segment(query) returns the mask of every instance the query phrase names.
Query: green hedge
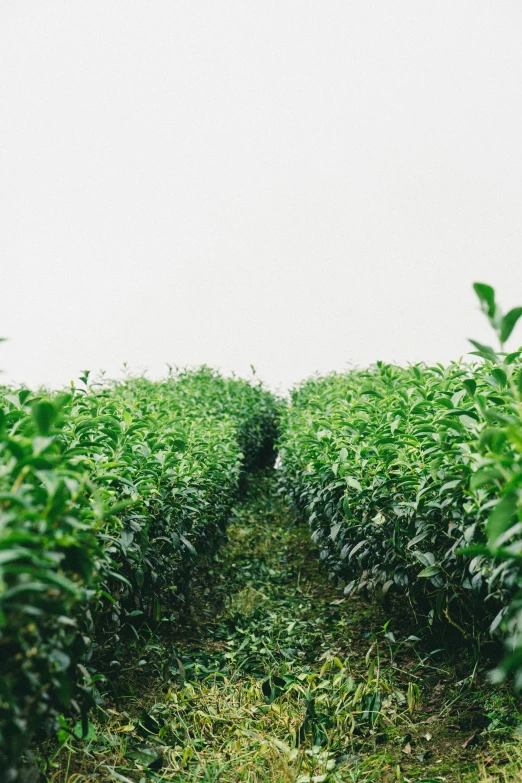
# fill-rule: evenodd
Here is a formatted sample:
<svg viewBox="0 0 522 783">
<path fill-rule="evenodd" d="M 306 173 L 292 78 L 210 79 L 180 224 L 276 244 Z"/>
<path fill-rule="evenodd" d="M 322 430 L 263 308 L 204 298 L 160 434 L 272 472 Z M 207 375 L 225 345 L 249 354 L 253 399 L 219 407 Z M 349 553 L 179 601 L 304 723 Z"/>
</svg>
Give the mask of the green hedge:
<svg viewBox="0 0 522 783">
<path fill-rule="evenodd" d="M 4 765 L 14 769 L 29 739 L 55 731 L 59 713 L 85 715 L 97 696 L 97 680 L 103 676 L 103 662 L 113 657 L 122 636 L 137 636 L 144 621 L 152 628 L 164 620 L 174 620 L 184 602 L 186 590 L 198 560 L 215 545 L 237 496 L 241 472 L 271 459 L 278 412 L 277 400 L 260 386 L 225 378 L 205 368 L 183 373 L 156 384 L 142 378 L 53 396 L 35 395 L 27 390 L 0 389 L 0 746 Z"/>
<path fill-rule="evenodd" d="M 522 539 L 522 421 L 520 351 L 508 354 L 474 343 L 483 363 L 401 367 L 379 363 L 367 369 L 309 379 L 293 390 L 291 404 L 283 416 L 281 442 L 282 480 L 299 513 L 309 520 L 315 539 L 330 570 L 346 583 L 346 590 L 402 591 L 431 622 L 445 621 L 471 637 L 482 631 L 502 632 L 516 652 L 502 664 L 501 671 L 522 670 L 522 651 L 518 651 L 519 628 L 522 624 Z M 484 309 L 504 342 L 522 311 L 518 307 L 503 317 L 489 286 L 476 285 Z"/>
<path fill-rule="evenodd" d="M 406 369 L 380 364 L 368 370 L 310 380 L 295 391 L 283 427 L 281 451 L 285 483 L 299 510 L 305 512 L 312 526 L 314 538 L 331 570 L 347 582 L 347 589 L 403 589 L 414 601 L 429 600 L 434 614 L 468 629 L 472 603 L 482 607 L 492 564 L 485 558 L 478 558 L 470 572 L 469 563 L 456 555 L 457 550 L 474 542 L 485 543 L 484 526 L 488 494 L 484 491 L 471 492 L 468 487 L 473 464 L 470 445 L 480 427 L 474 401 L 464 383 L 467 379 L 479 384 L 480 393 L 498 398 L 498 391 L 477 373 L 455 364 L 447 368 L 418 366 Z"/>
</svg>

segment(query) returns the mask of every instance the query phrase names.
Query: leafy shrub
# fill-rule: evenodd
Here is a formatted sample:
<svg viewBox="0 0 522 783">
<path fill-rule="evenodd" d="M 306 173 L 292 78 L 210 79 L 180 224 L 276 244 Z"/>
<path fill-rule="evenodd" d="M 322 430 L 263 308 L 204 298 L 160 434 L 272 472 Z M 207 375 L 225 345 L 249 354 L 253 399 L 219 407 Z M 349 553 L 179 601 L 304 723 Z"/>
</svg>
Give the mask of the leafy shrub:
<svg viewBox="0 0 522 783">
<path fill-rule="evenodd" d="M 497 335 L 501 349 L 498 353 L 492 348 L 473 341 L 477 354 L 483 358 L 485 365 L 505 391 L 506 405 L 501 407 L 484 401 L 482 408 L 486 425 L 478 444 L 480 459 L 479 468 L 472 478 L 472 486 L 493 486 L 496 499 L 490 511 L 486 529 L 488 542 L 486 547 L 476 547 L 473 554 L 490 556 L 497 564 L 496 573 L 510 573 L 510 581 L 516 590 L 502 612 L 502 628 L 506 636 L 507 655 L 501 664 L 492 674 L 492 680 L 499 682 L 510 672 L 515 673 L 515 684 L 518 689 L 522 688 L 522 642 L 520 635 L 522 627 L 522 371 L 520 364 L 521 349 L 506 355 L 503 348 L 522 312 L 522 307 L 514 308 L 504 315 L 495 299 L 495 292 L 489 285 L 475 284 L 475 290 L 479 297 L 482 309 Z"/>
<path fill-rule="evenodd" d="M 74 711 L 83 716 L 96 698 L 97 667 L 114 652 L 122 634 L 138 636 L 141 622 L 153 625 L 176 616 L 198 559 L 215 545 L 236 499 L 241 471 L 269 458 L 277 415 L 276 399 L 262 388 L 237 379 L 225 379 L 205 368 L 180 374 L 159 384 L 140 378 L 52 397 L 7 389 L 0 390 L 0 744 L 7 764 L 14 765 L 32 735 L 55 730 L 58 713 Z"/>
<path fill-rule="evenodd" d="M 488 627 L 497 629 L 520 580 L 518 562 L 491 546 L 492 529 L 510 540 L 511 554 L 520 552 L 520 527 L 513 527 L 517 511 L 521 522 L 519 487 L 520 483 L 520 402 L 515 402 L 513 379 L 520 370 L 519 353 L 497 355 L 490 349 L 474 343 L 485 363 L 398 367 L 380 362 L 368 369 L 310 379 L 293 391 L 292 403 L 284 415 L 280 445 L 283 481 L 299 512 L 307 516 L 323 558 L 331 570 L 347 583 L 346 590 L 401 590 L 433 620 L 445 621 L 470 635 Z M 508 313 L 506 326 L 497 310 L 497 326 L 506 340 L 517 319 Z M 468 558 L 460 555 L 461 549 L 468 550 Z"/>
</svg>

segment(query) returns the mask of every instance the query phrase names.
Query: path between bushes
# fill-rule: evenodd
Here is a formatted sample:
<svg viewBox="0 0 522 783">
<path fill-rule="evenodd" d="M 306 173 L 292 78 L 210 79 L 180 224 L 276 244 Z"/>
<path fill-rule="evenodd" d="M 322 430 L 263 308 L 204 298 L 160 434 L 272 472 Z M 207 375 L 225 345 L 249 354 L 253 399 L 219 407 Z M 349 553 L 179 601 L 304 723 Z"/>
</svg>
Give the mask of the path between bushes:
<svg viewBox="0 0 522 783">
<path fill-rule="evenodd" d="M 125 671 L 110 684 L 113 690 L 90 723 L 86 741 L 70 738 L 53 754 L 46 778 L 54 782 L 113 781 L 140 783 L 150 781 L 225 783 L 276 783 L 408 782 L 521 780 L 507 773 L 516 764 L 517 746 L 508 742 L 519 715 L 510 693 L 484 685 L 477 667 L 473 678 L 469 661 L 456 664 L 431 643 L 414 639 L 415 619 L 401 607 L 387 609 L 358 597 L 347 598 L 328 578 L 304 524 L 293 524 L 291 514 L 277 490 L 276 471 L 269 470 L 250 479 L 243 502 L 236 509 L 227 531 L 227 540 L 194 585 L 190 618 L 167 638 L 130 651 Z"/>
</svg>

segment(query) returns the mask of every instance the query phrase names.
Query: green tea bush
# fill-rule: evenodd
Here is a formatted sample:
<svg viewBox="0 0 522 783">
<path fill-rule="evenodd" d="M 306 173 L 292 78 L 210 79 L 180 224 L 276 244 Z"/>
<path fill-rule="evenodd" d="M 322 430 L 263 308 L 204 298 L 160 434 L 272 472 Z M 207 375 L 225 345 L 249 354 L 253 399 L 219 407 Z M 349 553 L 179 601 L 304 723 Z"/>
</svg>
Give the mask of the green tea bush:
<svg viewBox="0 0 522 783">
<path fill-rule="evenodd" d="M 276 400 L 259 385 L 253 386 L 238 379 L 225 379 L 205 368 L 182 373 L 156 384 L 141 378 L 53 396 L 33 395 L 29 390 L 0 389 L 0 752 L 10 775 L 16 775 L 17 760 L 31 737 L 54 731 L 60 713 L 75 713 L 85 721 L 86 711 L 97 697 L 96 684 L 109 660 L 117 666 L 114 654 L 122 635 L 137 637 L 144 621 L 151 629 L 163 620 L 175 619 L 185 599 L 186 590 L 199 559 L 215 545 L 236 500 L 241 472 L 271 458 L 278 411 Z"/>
<path fill-rule="evenodd" d="M 486 424 L 478 444 L 480 460 L 477 472 L 472 476 L 471 485 L 477 487 L 493 487 L 495 498 L 486 523 L 487 546 L 474 548 L 469 554 L 490 556 L 497 565 L 495 573 L 509 574 L 513 589 L 511 599 L 503 609 L 501 627 L 505 635 L 507 654 L 498 668 L 492 672 L 492 681 L 500 682 L 509 673 L 514 673 L 517 690 L 522 689 L 522 439 L 522 370 L 520 364 L 522 348 L 509 354 L 504 353 L 504 345 L 522 314 L 522 307 L 513 308 L 505 316 L 495 300 L 495 292 L 490 286 L 478 283 L 474 286 L 482 308 L 497 336 L 500 346 L 500 351 L 473 341 L 477 354 L 483 358 L 485 365 L 505 391 L 506 405 L 500 406 L 483 401 L 482 410 Z"/>
<path fill-rule="evenodd" d="M 293 391 L 291 405 L 284 414 L 281 439 L 282 481 L 299 512 L 308 517 L 316 541 L 331 571 L 345 581 L 347 592 L 358 589 L 402 592 L 433 621 L 446 621 L 468 635 L 505 626 L 506 607 L 516 593 L 520 578 L 519 556 L 522 515 L 520 511 L 520 444 L 520 402 L 514 399 L 513 377 L 520 379 L 519 352 L 498 355 L 475 342 L 484 363 L 400 367 L 379 363 L 367 369 L 309 379 Z M 497 319 L 507 318 L 513 329 L 518 309 L 503 317 L 498 310 Z M 499 542 L 511 546 L 509 558 L 499 549 Z M 492 547 L 492 529 L 502 535 Z M 478 285 L 478 292 L 493 289 Z"/>
</svg>

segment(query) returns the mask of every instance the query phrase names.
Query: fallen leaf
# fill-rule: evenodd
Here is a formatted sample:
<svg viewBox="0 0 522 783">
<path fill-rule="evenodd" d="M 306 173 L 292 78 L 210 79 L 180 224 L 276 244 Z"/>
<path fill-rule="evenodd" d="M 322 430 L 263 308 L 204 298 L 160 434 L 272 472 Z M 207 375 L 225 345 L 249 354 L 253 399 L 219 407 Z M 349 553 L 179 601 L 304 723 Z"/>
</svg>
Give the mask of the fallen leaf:
<svg viewBox="0 0 522 783">
<path fill-rule="evenodd" d="M 425 740 L 430 741 L 432 738 L 432 734 L 428 732 L 424 735 L 422 735 Z"/>
<path fill-rule="evenodd" d="M 462 748 L 466 749 L 467 748 L 475 742 L 477 738 L 477 734 L 475 733 L 469 737 L 462 745 Z"/>
<path fill-rule="evenodd" d="M 402 748 L 402 752 L 406 754 L 411 754 L 412 749 L 410 743 L 408 743 Z"/>
</svg>

